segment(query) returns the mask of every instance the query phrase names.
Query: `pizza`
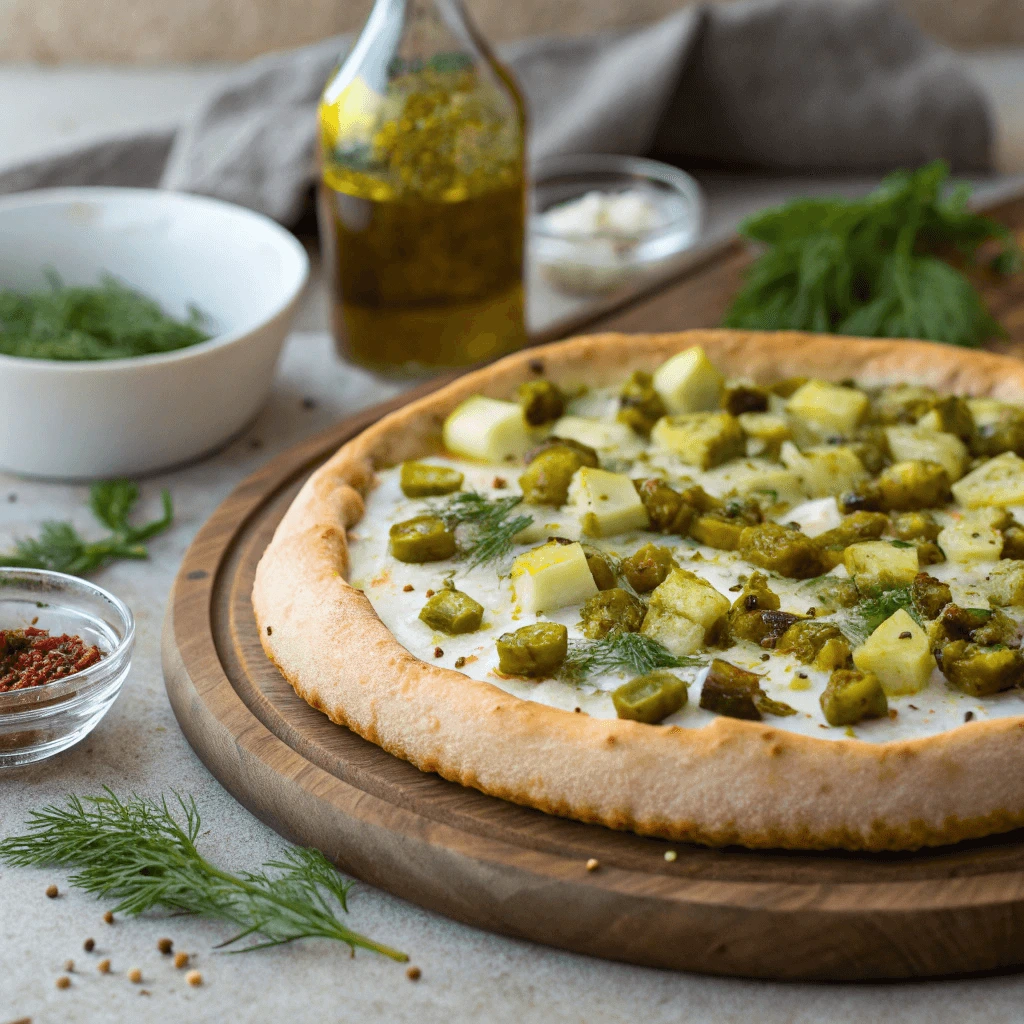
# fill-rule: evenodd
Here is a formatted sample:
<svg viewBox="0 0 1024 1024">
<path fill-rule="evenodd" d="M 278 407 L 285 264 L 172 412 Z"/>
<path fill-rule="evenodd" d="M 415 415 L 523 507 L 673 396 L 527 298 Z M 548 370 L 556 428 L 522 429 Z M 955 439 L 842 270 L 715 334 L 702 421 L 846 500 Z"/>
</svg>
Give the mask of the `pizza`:
<svg viewBox="0 0 1024 1024">
<path fill-rule="evenodd" d="M 281 522 L 257 569 L 252 599 L 263 649 L 301 697 L 332 720 L 423 770 L 540 811 L 673 840 L 802 849 L 905 850 L 986 835 L 1024 825 L 1024 458 L 1024 367 L 1008 358 L 923 343 L 716 330 L 667 334 L 582 337 L 510 356 L 394 411 L 349 442 L 310 477 Z"/>
</svg>

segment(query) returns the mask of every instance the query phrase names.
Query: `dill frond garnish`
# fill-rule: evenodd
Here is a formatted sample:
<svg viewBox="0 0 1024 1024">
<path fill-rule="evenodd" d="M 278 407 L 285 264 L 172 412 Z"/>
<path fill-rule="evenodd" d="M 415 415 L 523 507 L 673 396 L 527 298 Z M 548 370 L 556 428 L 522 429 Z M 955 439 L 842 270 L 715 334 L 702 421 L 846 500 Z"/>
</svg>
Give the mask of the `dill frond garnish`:
<svg viewBox="0 0 1024 1024">
<path fill-rule="evenodd" d="M 847 637 L 856 643 L 863 643 L 877 627 L 900 609 L 905 609 L 920 625 L 920 618 L 914 606 L 910 587 L 898 587 L 876 593 L 864 599 L 847 611 L 837 616 L 837 624 Z"/>
<path fill-rule="evenodd" d="M 129 519 L 139 497 L 139 485 L 125 480 L 96 482 L 90 489 L 89 504 L 94 517 L 111 531 L 108 537 L 92 542 L 86 541 L 70 522 L 50 521 L 42 523 L 39 537 L 16 540 L 14 551 L 0 554 L 0 567 L 44 569 L 82 576 L 116 559 L 144 559 L 149 556 L 145 541 L 169 528 L 173 519 L 173 507 L 168 490 L 162 492 L 163 513 L 161 517 L 143 525 L 133 526 Z"/>
<path fill-rule="evenodd" d="M 497 561 L 506 556 L 515 544 L 514 537 L 533 522 L 532 516 L 515 512 L 522 500 L 521 495 L 492 499 L 473 491 L 456 493 L 443 504 L 431 509 L 441 518 L 449 529 L 456 530 L 456 540 L 460 557 L 465 560 L 469 568 Z"/>
<path fill-rule="evenodd" d="M 694 667 L 702 664 L 702 659 L 695 657 L 674 655 L 655 639 L 639 633 L 613 631 L 602 639 L 595 641 L 570 640 L 568 653 L 559 674 L 562 681 L 578 683 L 591 676 L 609 672 L 627 670 L 639 676 L 660 668 Z"/>
<path fill-rule="evenodd" d="M 103 795 L 82 798 L 72 795 L 65 806 L 49 805 L 29 815 L 27 834 L 0 841 L 0 861 L 13 866 L 60 865 L 79 869 L 68 881 L 100 898 L 118 899 L 113 911 L 133 915 L 159 908 L 225 920 L 242 929 L 217 948 L 247 939 L 246 945 L 230 952 L 246 952 L 287 943 L 302 938 L 327 938 L 374 951 L 403 962 L 408 956 L 348 929 L 336 916 L 335 903 L 345 912 L 351 882 L 345 881 L 319 851 L 294 847 L 279 860 L 266 863 L 260 871 L 234 875 L 217 868 L 198 853 L 195 843 L 200 833 L 200 815 L 194 800 L 175 793 L 171 807 L 165 798 L 153 802 L 136 797 L 122 801 L 106 788 Z"/>
<path fill-rule="evenodd" d="M 165 313 L 157 302 L 108 275 L 95 287 L 67 286 L 51 268 L 46 273 L 50 287 L 27 292 L 0 291 L 0 353 L 18 357 L 65 361 L 86 361 L 125 358 L 174 351 L 209 339 L 206 318 L 192 306 L 186 320 L 178 320 Z"/>
</svg>

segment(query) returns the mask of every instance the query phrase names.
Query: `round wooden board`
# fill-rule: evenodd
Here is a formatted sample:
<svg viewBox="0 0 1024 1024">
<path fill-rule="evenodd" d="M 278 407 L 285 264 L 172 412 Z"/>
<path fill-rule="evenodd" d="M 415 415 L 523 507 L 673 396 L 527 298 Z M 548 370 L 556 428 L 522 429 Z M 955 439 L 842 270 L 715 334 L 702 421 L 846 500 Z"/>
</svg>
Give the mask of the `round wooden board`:
<svg viewBox="0 0 1024 1024">
<path fill-rule="evenodd" d="M 184 559 L 169 602 L 162 641 L 166 689 L 183 732 L 206 765 L 237 799 L 278 832 L 299 843 L 320 848 L 347 873 L 450 917 L 486 929 L 592 955 L 659 967 L 762 978 L 834 980 L 920 977 L 995 970 L 1024 964 L 1024 836 L 1020 833 L 909 855 L 860 855 L 714 849 L 673 844 L 545 815 L 420 772 L 332 722 L 300 700 L 262 653 L 249 600 L 255 567 L 275 527 L 308 473 L 341 444 L 409 397 L 362 413 L 285 453 L 242 483 L 202 528 Z M 591 857 L 601 862 L 598 871 L 585 870 Z M 663 857 L 670 848 L 678 853 L 673 863 Z"/>
</svg>

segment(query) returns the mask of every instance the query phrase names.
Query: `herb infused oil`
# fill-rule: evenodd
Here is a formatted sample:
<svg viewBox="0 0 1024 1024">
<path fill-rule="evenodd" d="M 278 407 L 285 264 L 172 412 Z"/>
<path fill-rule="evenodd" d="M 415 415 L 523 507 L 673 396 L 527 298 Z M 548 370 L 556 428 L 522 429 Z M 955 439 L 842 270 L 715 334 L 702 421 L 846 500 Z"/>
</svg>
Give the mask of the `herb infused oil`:
<svg viewBox="0 0 1024 1024">
<path fill-rule="evenodd" d="M 321 239 L 331 291 L 333 329 L 341 352 L 354 362 L 392 376 L 416 376 L 487 361 L 525 345 L 523 278 L 525 203 L 523 102 L 513 81 L 472 28 L 458 0 L 378 0 L 361 37 L 324 92 L 320 106 L 321 176 L 319 207 Z"/>
</svg>

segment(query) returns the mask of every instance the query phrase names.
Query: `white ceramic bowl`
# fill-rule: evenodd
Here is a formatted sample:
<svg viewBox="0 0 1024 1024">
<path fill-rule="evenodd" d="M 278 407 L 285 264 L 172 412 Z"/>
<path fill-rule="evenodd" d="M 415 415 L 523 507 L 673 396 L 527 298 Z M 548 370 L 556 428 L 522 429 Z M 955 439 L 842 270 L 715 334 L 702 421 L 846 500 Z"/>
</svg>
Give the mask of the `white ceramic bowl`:
<svg viewBox="0 0 1024 1024">
<path fill-rule="evenodd" d="M 242 429 L 267 399 L 280 352 L 308 273 L 308 259 L 298 240 L 267 217 L 214 199 L 161 190 L 85 187 L 28 192 L 0 199 L 0 290 L 36 288 L 45 283 L 44 269 L 52 267 L 66 283 L 95 285 L 106 272 L 158 301 L 172 316 L 183 317 L 192 303 L 210 318 L 212 339 L 171 353 L 105 361 L 65 362 L 0 356 L 0 469 L 28 475 L 67 479 L 105 478 L 143 474 L 193 459 L 217 448 Z"/>
</svg>

